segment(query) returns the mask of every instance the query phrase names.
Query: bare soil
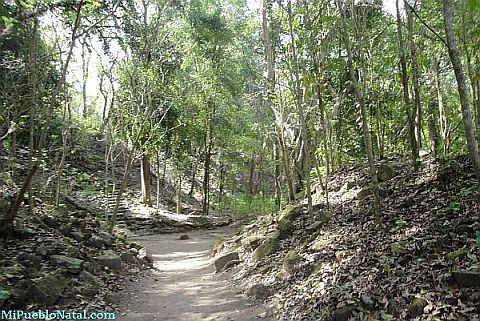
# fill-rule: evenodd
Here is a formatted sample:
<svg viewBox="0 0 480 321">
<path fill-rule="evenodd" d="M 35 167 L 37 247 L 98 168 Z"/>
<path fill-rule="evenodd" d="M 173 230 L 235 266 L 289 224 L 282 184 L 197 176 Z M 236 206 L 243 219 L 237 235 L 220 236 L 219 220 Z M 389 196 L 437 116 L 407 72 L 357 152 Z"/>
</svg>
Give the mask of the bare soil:
<svg viewBox="0 0 480 321">
<path fill-rule="evenodd" d="M 120 312 L 117 319 L 121 321 L 177 320 L 188 321 L 224 321 L 228 320 L 243 321 L 258 320 L 262 316 L 261 320 L 272 320 L 265 316 L 265 308 L 257 306 L 247 300 L 243 294 L 243 290 L 233 288 L 222 274 L 215 274 L 211 251 L 216 241 L 234 232 L 229 228 L 223 228 L 207 231 L 195 231 L 186 234 L 191 238 L 187 240 L 179 240 L 181 233 L 135 237 L 131 239 L 141 242 L 153 256 L 156 270 L 148 276 L 134 283 L 127 284 L 118 302 L 124 312 Z"/>
</svg>

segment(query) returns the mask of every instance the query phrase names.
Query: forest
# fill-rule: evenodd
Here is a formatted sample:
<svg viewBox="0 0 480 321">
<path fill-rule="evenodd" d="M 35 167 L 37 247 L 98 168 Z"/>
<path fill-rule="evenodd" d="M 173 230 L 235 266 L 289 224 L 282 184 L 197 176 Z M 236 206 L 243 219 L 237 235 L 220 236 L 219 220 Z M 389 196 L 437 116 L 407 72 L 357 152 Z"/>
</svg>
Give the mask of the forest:
<svg viewBox="0 0 480 321">
<path fill-rule="evenodd" d="M 119 320 L 429 320 L 480 320 L 480 0 L 85 0 L 0 0 L 0 307 L 1 311 L 51 309 L 113 312 Z"/>
</svg>

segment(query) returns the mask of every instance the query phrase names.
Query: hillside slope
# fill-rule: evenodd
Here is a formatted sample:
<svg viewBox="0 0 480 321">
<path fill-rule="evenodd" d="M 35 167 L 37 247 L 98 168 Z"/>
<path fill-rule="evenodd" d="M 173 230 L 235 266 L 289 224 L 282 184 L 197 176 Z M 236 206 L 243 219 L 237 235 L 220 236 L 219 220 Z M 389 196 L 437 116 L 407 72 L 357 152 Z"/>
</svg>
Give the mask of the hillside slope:
<svg viewBox="0 0 480 321">
<path fill-rule="evenodd" d="M 283 211 L 262 217 L 252 224 L 246 226 L 235 236 L 218 245 L 214 250 L 218 257 L 233 251 L 239 252 L 242 263 L 233 269 L 233 279 L 239 284 L 245 284 L 246 294 L 258 300 L 266 300 L 273 314 L 282 320 L 479 320 L 480 306 L 480 245 L 478 241 L 480 208 L 479 187 L 465 158 L 459 158 L 443 164 L 428 159 L 419 172 L 413 172 L 404 159 L 391 159 L 380 165 L 379 174 L 383 181 L 380 185 L 383 209 L 382 216 L 376 220 L 373 216 L 373 200 L 367 186 L 366 169 L 354 165 L 335 174 L 328 184 L 330 192 L 330 209 L 325 203 L 324 195 L 320 190 L 314 193 L 315 223 L 307 225 L 304 201 L 297 205 L 289 205 Z"/>
</svg>

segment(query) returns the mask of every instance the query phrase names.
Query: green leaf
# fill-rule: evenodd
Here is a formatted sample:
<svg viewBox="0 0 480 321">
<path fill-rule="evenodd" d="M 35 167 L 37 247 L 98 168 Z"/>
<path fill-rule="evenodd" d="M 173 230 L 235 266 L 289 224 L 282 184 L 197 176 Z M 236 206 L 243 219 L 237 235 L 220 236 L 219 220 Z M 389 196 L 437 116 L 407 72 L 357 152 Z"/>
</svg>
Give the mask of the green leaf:
<svg viewBox="0 0 480 321">
<path fill-rule="evenodd" d="M 3 16 L 1 17 L 4 22 L 6 28 L 8 28 L 12 26 L 16 23 L 18 23 L 18 20 L 12 17 Z"/>
<path fill-rule="evenodd" d="M 393 320 L 394 316 L 390 314 L 383 313 L 381 314 L 382 320 L 387 320 L 385 321 L 392 320 Z"/>
<path fill-rule="evenodd" d="M 479 248 L 480 246 L 480 231 L 476 231 L 476 243 Z"/>
</svg>

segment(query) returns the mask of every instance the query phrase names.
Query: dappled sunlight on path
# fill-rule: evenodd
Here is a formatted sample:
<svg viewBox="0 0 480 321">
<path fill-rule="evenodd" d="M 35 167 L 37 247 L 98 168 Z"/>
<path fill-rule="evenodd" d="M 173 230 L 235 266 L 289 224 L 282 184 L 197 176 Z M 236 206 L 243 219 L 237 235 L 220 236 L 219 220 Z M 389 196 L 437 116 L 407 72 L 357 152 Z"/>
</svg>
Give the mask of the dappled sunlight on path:
<svg viewBox="0 0 480 321">
<path fill-rule="evenodd" d="M 158 235 L 146 236 L 136 239 L 146 246 L 155 259 L 154 265 L 157 270 L 149 277 L 142 279 L 138 282 L 127 285 L 119 304 L 122 309 L 126 310 L 126 314 L 119 316 L 118 320 L 125 321 L 171 320 L 194 321 L 221 321 L 225 320 L 245 321 L 256 320 L 262 311 L 252 306 L 244 297 L 239 289 L 233 289 L 226 280 L 222 280 L 221 276 L 214 273 L 213 263 L 210 253 L 215 241 L 225 235 L 228 230 L 222 229 L 213 231 L 204 231 L 188 233 L 190 240 L 178 240 L 180 234 Z"/>
</svg>

